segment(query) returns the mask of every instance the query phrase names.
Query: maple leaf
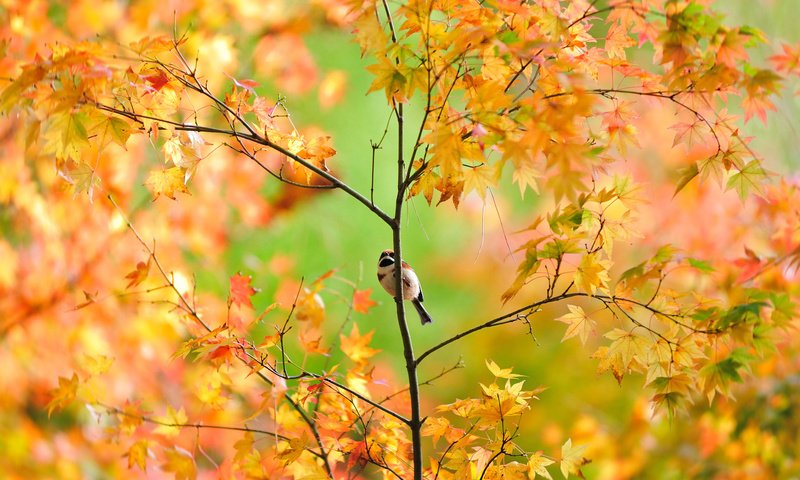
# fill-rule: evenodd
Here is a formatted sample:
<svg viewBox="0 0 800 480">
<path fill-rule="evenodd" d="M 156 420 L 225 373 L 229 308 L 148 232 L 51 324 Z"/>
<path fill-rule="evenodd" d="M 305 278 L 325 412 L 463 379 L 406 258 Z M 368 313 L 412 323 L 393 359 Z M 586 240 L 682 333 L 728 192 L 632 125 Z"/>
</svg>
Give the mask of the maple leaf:
<svg viewBox="0 0 800 480">
<path fill-rule="evenodd" d="M 314 327 L 318 327 L 325 321 L 325 304 L 322 298 L 319 294 L 304 287 L 296 303 L 295 316 L 300 321 L 309 321 Z"/>
<path fill-rule="evenodd" d="M 718 48 L 716 58 L 718 62 L 730 68 L 736 68 L 737 62 L 747 60 L 749 56 L 745 48 L 745 43 L 749 41 L 749 35 L 744 35 L 737 28 L 726 32 L 723 39 Z"/>
<path fill-rule="evenodd" d="M 182 163 L 183 154 L 182 149 L 182 145 L 179 137 L 175 136 L 170 138 L 163 144 L 162 149 L 164 152 L 164 162 L 167 164 L 171 163 L 175 166 L 180 166 Z"/>
<path fill-rule="evenodd" d="M 141 56 L 152 56 L 167 51 L 172 50 L 174 43 L 173 38 L 168 35 L 160 35 L 153 37 L 145 37 L 137 41 L 131 42 L 130 46 L 132 50 Z M 180 44 L 186 40 L 182 39 L 176 43 Z"/>
<path fill-rule="evenodd" d="M 486 192 L 490 187 L 496 183 L 497 171 L 493 172 L 491 171 L 494 170 L 486 166 L 478 166 L 464 169 L 463 173 L 464 185 L 464 191 L 467 193 L 474 190 L 483 199 L 485 199 Z"/>
<path fill-rule="evenodd" d="M 582 291 L 594 294 L 598 289 L 607 290 L 609 281 L 608 268 L 608 261 L 598 259 L 596 253 L 590 253 L 584 255 L 575 273 L 575 285 Z"/>
<path fill-rule="evenodd" d="M 163 435 L 167 437 L 174 437 L 178 435 L 183 425 L 187 423 L 188 418 L 182 406 L 177 412 L 170 406 L 168 406 L 166 415 L 154 418 L 159 425 L 154 429 L 154 433 Z"/>
<path fill-rule="evenodd" d="M 563 342 L 568 339 L 578 335 L 584 346 L 589 335 L 594 332 L 596 326 L 596 322 L 588 317 L 585 313 L 582 308 L 578 306 L 568 305 L 570 312 L 556 319 L 556 321 L 562 322 L 568 325 L 567 329 L 561 341 Z"/>
<path fill-rule="evenodd" d="M 126 121 L 116 117 L 103 115 L 94 115 L 95 118 L 99 117 L 98 122 L 89 130 L 95 134 L 95 138 L 99 139 L 100 145 L 104 146 L 112 141 L 126 150 L 127 141 L 134 130 Z"/>
<path fill-rule="evenodd" d="M 383 89 L 386 95 L 387 101 L 392 102 L 393 99 L 398 102 L 404 102 L 408 100 L 407 93 L 409 81 L 394 62 L 384 55 L 378 59 L 378 63 L 368 66 L 367 70 L 373 74 L 375 78 L 367 92 L 368 94 L 375 91 Z"/>
<path fill-rule="evenodd" d="M 605 51 L 609 58 L 625 59 L 626 57 L 625 49 L 636 45 L 636 41 L 628 34 L 627 29 L 618 23 L 614 23 L 608 30 L 605 40 Z"/>
<path fill-rule="evenodd" d="M 370 297 L 372 290 L 371 288 L 363 290 L 356 290 L 353 295 L 352 305 L 354 310 L 360 313 L 367 314 L 371 308 L 378 303 L 374 301 Z"/>
<path fill-rule="evenodd" d="M 68 182 L 74 190 L 74 194 L 77 195 L 82 192 L 86 192 L 91 203 L 93 199 L 94 188 L 100 185 L 100 179 L 95 173 L 94 169 L 89 165 L 83 162 L 73 162 L 72 160 L 56 159 L 56 165 L 59 176 Z"/>
<path fill-rule="evenodd" d="M 239 273 L 238 273 L 230 277 L 229 284 L 230 282 L 228 304 L 231 305 L 245 306 L 249 308 L 253 308 L 250 297 L 257 293 L 257 289 L 253 288 L 250 284 L 252 280 L 251 276 L 245 276 Z"/>
<path fill-rule="evenodd" d="M 81 151 L 85 148 L 89 146 L 87 130 L 85 126 L 88 117 L 83 112 L 64 112 L 53 115 L 48 123 L 47 127 L 44 134 L 44 151 L 52 154 L 59 158 L 66 159 L 72 159 L 79 163 Z"/>
<path fill-rule="evenodd" d="M 0 113 L 7 113 L 15 104 L 19 103 L 20 99 L 26 90 L 44 78 L 47 72 L 45 68 L 40 65 L 25 65 L 17 78 L 0 93 Z"/>
<path fill-rule="evenodd" d="M 435 442 L 444 435 L 452 428 L 450 423 L 446 418 L 438 417 L 434 417 L 430 418 L 427 418 L 421 430 L 421 434 L 424 436 L 428 436 L 433 437 L 433 441 Z"/>
<path fill-rule="evenodd" d="M 148 178 L 145 183 L 151 190 L 154 195 L 154 200 L 163 195 L 175 200 L 175 193 L 177 192 L 189 194 L 185 181 L 185 175 L 186 171 L 180 167 L 172 167 L 164 170 L 152 170 L 149 174 Z"/>
<path fill-rule="evenodd" d="M 105 355 L 93 355 L 83 354 L 79 359 L 80 367 L 86 371 L 91 376 L 101 375 L 109 370 L 114 360 L 113 358 Z"/>
<path fill-rule="evenodd" d="M 422 193 L 428 204 L 431 205 L 435 191 L 441 184 L 441 177 L 429 168 L 426 168 L 420 176 L 414 183 L 410 189 L 408 194 L 409 198 Z"/>
<path fill-rule="evenodd" d="M 792 73 L 796 74 L 800 73 L 800 43 L 794 47 L 787 44 L 781 44 L 782 53 L 771 56 L 769 59 L 773 64 L 777 71 L 785 73 Z"/>
<path fill-rule="evenodd" d="M 673 196 L 675 196 L 699 174 L 698 165 L 697 163 L 692 163 L 692 164 L 679 170 L 680 176 L 676 184 L 676 187 Z"/>
<path fill-rule="evenodd" d="M 128 459 L 128 468 L 131 469 L 135 464 L 142 472 L 146 472 L 146 465 L 148 453 L 148 445 L 149 443 L 145 438 L 137 441 L 130 447 L 125 455 Z"/>
<path fill-rule="evenodd" d="M 175 480 L 195 480 L 197 476 L 197 468 L 193 457 L 189 452 L 179 447 L 174 447 L 174 449 L 167 449 L 164 453 L 167 460 L 161 464 L 161 468 L 167 472 L 171 472 L 175 474 Z"/>
<path fill-rule="evenodd" d="M 518 184 L 521 198 L 524 198 L 525 191 L 529 188 L 538 194 L 539 193 L 538 184 L 538 180 L 543 177 L 542 173 L 535 167 L 533 161 L 520 161 L 515 167 L 512 173 L 512 181 Z"/>
<path fill-rule="evenodd" d="M 521 375 L 517 374 L 513 374 L 511 368 L 505 369 L 501 369 L 494 361 L 487 359 L 486 361 L 486 365 L 494 377 L 498 378 L 502 378 L 511 379 L 520 377 Z"/>
<path fill-rule="evenodd" d="M 289 439 L 289 441 L 284 443 L 284 447 L 278 452 L 278 458 L 285 465 L 295 462 L 305 450 L 309 443 L 309 437 L 307 432 L 303 431 L 302 435 L 299 437 Z"/>
<path fill-rule="evenodd" d="M 612 340 L 612 344 L 609 346 L 608 351 L 609 356 L 620 356 L 623 368 L 629 368 L 630 364 L 635 360 L 642 360 L 647 358 L 647 351 L 650 343 L 644 338 L 634 333 L 617 328 L 603 335 L 608 339 Z"/>
<path fill-rule="evenodd" d="M 367 359 L 373 356 L 380 351 L 368 346 L 371 341 L 374 333 L 374 330 L 362 336 L 359 331 L 358 327 L 355 323 L 348 338 L 340 334 L 340 347 L 343 353 L 350 359 L 359 364 L 365 364 Z"/>
<path fill-rule="evenodd" d="M 348 457 L 348 461 L 347 465 L 348 469 L 352 469 L 357 466 L 360 468 L 364 468 L 369 461 L 369 454 L 367 445 L 365 441 L 359 441 L 354 443 L 347 453 Z"/>
<path fill-rule="evenodd" d="M 759 69 L 749 76 L 745 84 L 745 90 L 747 94 L 743 99 L 742 104 L 745 110 L 745 123 L 756 114 L 762 122 L 766 125 L 766 110 L 776 110 L 774 103 L 767 97 L 779 91 L 781 77 L 771 70 Z"/>
<path fill-rule="evenodd" d="M 248 431 L 242 438 L 234 443 L 234 451 L 235 449 L 234 461 L 241 461 L 249 455 L 250 455 L 253 450 L 254 442 L 254 437 L 253 433 Z"/>
<path fill-rule="evenodd" d="M 704 139 L 704 134 L 709 131 L 707 124 L 696 118 L 694 121 L 677 123 L 668 128 L 675 131 L 675 135 L 673 141 L 673 147 L 682 142 L 686 144 L 687 148 L 697 144 L 702 144 Z"/>
<path fill-rule="evenodd" d="M 555 463 L 553 460 L 545 457 L 541 451 L 539 451 L 530 456 L 528 463 L 528 479 L 533 480 L 537 477 L 537 475 L 547 479 L 552 480 L 552 477 L 546 468 L 546 467 Z"/>
<path fill-rule="evenodd" d="M 580 468 L 590 462 L 582 456 L 586 449 L 585 445 L 573 447 L 571 438 L 569 439 L 562 445 L 561 452 L 560 469 L 565 478 L 569 478 L 570 473 L 580 475 Z"/>
<path fill-rule="evenodd" d="M 73 373 L 72 378 L 60 377 L 58 379 L 59 387 L 52 392 L 52 398 L 46 407 L 48 412 L 48 418 L 54 410 L 59 410 L 64 408 L 68 405 L 75 399 L 80 382 L 76 373 Z"/>
<path fill-rule="evenodd" d="M 767 178 L 767 174 L 758 160 L 752 160 L 738 171 L 729 177 L 725 190 L 735 189 L 742 201 L 752 192 L 763 195 L 763 181 Z"/>
<path fill-rule="evenodd" d="M 141 283 L 145 281 L 148 275 L 151 263 L 152 257 L 151 255 L 146 263 L 141 261 L 137 263 L 135 270 L 127 274 L 125 278 L 130 280 L 126 287 L 126 289 L 140 285 Z"/>
<path fill-rule="evenodd" d="M 304 351 L 308 353 L 312 353 L 324 355 L 328 355 L 330 349 L 322 345 L 322 337 L 319 331 L 314 328 L 308 328 L 300 331 L 298 338 Z"/>
<path fill-rule="evenodd" d="M 169 77 L 166 72 L 160 69 L 154 69 L 141 77 L 149 84 L 149 89 L 153 91 L 158 91 L 162 89 L 165 85 L 169 84 Z"/>
</svg>

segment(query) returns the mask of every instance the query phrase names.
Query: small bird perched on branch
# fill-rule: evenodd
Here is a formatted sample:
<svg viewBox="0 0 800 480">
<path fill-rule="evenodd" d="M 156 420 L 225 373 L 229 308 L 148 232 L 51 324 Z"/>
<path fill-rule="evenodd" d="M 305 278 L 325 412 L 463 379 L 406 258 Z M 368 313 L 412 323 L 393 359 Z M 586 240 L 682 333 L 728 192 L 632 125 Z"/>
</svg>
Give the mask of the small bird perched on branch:
<svg viewBox="0 0 800 480">
<path fill-rule="evenodd" d="M 420 318 L 423 325 L 432 322 L 432 318 L 425 309 L 422 304 L 424 298 L 418 277 L 412 268 L 403 260 L 402 265 L 403 299 L 412 302 Z M 393 250 L 384 250 L 381 254 L 379 258 L 377 273 L 377 277 L 382 287 L 392 296 L 396 297 L 395 263 L 395 258 Z"/>
</svg>

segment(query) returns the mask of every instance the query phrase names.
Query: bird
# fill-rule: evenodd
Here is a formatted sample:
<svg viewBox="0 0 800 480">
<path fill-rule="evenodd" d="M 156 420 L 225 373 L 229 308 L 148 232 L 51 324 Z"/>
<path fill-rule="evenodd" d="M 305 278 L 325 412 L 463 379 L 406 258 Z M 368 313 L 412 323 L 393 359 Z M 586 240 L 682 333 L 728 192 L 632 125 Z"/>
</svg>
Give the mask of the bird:
<svg viewBox="0 0 800 480">
<path fill-rule="evenodd" d="M 425 309 L 422 304 L 424 298 L 418 277 L 412 268 L 403 260 L 402 265 L 403 297 L 405 301 L 411 301 L 417 312 L 423 325 L 430 323 L 433 321 L 430 315 Z M 380 254 L 377 271 L 377 277 L 380 284 L 392 297 L 396 297 L 395 262 L 394 250 L 385 250 Z"/>
</svg>

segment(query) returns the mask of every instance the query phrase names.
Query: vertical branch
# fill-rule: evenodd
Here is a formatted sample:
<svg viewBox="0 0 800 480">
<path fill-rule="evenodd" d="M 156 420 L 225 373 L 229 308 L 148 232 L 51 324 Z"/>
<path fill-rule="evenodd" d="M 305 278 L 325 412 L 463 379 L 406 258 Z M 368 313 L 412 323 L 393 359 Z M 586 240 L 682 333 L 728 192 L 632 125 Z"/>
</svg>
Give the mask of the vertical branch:
<svg viewBox="0 0 800 480">
<path fill-rule="evenodd" d="M 400 273 L 402 269 L 401 222 L 402 209 L 405 192 L 405 163 L 403 149 L 403 136 L 404 126 L 403 103 L 398 103 L 396 107 L 396 116 L 398 128 L 397 177 L 397 195 L 395 201 L 394 225 L 392 225 L 393 243 L 396 263 L 395 288 L 397 294 L 395 298 L 397 318 L 403 345 L 403 350 L 409 387 L 409 398 L 411 409 L 411 417 L 409 423 L 412 439 L 414 480 L 422 480 L 421 422 L 420 409 L 419 388 L 417 374 L 417 364 L 414 354 L 413 347 L 404 308 L 402 275 Z"/>
<path fill-rule="evenodd" d="M 406 179 L 404 152 L 404 106 L 402 102 L 395 102 L 395 114 L 398 128 L 397 151 L 397 194 L 395 200 L 395 209 L 393 221 L 390 225 L 392 229 L 393 249 L 395 253 L 395 269 L 396 313 L 403 346 L 403 350 L 409 386 L 409 399 L 411 407 L 411 417 L 408 423 L 411 431 L 413 455 L 413 480 L 422 480 L 422 468 L 421 421 L 420 410 L 419 387 L 417 375 L 417 362 L 414 355 L 412 343 L 404 308 L 402 273 L 401 220 L 403 203 L 407 184 Z M 393 43 L 397 44 L 398 40 L 391 13 L 387 0 L 382 1 Z M 396 57 L 396 62 L 400 64 L 400 59 Z"/>
</svg>

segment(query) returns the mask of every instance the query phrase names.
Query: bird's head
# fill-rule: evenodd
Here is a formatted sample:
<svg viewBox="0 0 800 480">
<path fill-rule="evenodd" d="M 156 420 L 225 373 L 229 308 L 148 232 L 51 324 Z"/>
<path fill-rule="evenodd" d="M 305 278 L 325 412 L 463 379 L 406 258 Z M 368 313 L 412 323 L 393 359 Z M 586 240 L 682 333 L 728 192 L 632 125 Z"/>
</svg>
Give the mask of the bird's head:
<svg viewBox="0 0 800 480">
<path fill-rule="evenodd" d="M 387 249 L 382 252 L 379 258 L 379 267 L 387 267 L 395 263 L 394 253 L 393 250 Z"/>
</svg>

